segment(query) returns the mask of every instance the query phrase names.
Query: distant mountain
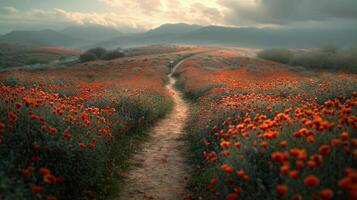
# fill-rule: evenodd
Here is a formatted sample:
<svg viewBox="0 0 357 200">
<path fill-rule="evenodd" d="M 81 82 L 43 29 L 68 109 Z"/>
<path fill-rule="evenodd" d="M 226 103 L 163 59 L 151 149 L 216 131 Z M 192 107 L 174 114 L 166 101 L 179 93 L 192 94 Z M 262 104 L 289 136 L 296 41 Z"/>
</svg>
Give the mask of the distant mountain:
<svg viewBox="0 0 357 200">
<path fill-rule="evenodd" d="M 167 24 L 143 33 L 126 36 L 121 36 L 105 42 L 98 43 L 92 46 L 101 46 L 109 48 L 126 47 L 150 44 L 177 43 L 211 45 L 222 45 L 247 47 L 266 48 L 286 47 L 287 48 L 302 48 L 319 47 L 332 44 L 343 47 L 350 47 L 357 46 L 357 28 L 352 27 L 343 29 L 333 27 L 321 29 L 322 28 L 297 29 L 260 28 L 244 27 L 240 28 L 216 26 L 208 26 L 204 27 L 195 25 L 179 24 Z"/>
<path fill-rule="evenodd" d="M 169 43 L 174 42 L 176 38 L 184 34 L 194 31 L 198 30 L 203 27 L 203 26 L 178 23 L 180 24 L 164 24 L 157 28 L 148 31 L 143 33 L 139 33 L 130 35 L 120 36 L 110 40 L 92 45 L 93 46 L 101 46 L 109 48 L 114 48 L 119 46 L 124 47 L 135 46 L 140 45 L 160 43 Z"/>
<path fill-rule="evenodd" d="M 208 26 L 179 36 L 173 41 L 180 43 L 208 44 L 227 45 L 235 45 L 245 47 L 268 48 L 276 48 L 280 47 L 293 48 L 304 48 L 319 47 L 332 44 L 343 47 L 350 47 L 357 46 L 357 28 L 338 29 L 333 27 L 321 29 L 314 28 L 304 29 L 288 29 L 266 28 L 235 28 L 215 26 Z"/>
<path fill-rule="evenodd" d="M 52 30 L 42 30 L 40 31 L 13 31 L 0 37 L 0 43 L 19 44 L 25 45 L 44 46 L 44 45 L 64 47 L 77 47 L 86 43 L 88 42 L 85 40 L 69 36 Z"/>
<path fill-rule="evenodd" d="M 80 38 L 90 42 L 99 42 L 109 40 L 119 36 L 123 34 L 119 32 L 116 29 L 108 27 L 100 26 L 96 26 L 92 25 L 94 26 L 77 26 L 69 27 L 60 32 L 60 33 L 77 38 Z"/>
<path fill-rule="evenodd" d="M 184 24 L 179 24 L 164 24 L 157 28 L 142 33 L 128 34 L 122 34 L 114 29 L 97 26 L 87 26 L 71 27 L 59 32 L 51 30 L 35 31 L 14 31 L 0 37 L 0 43 L 13 43 L 38 46 L 45 45 L 64 47 L 89 48 L 97 46 L 108 48 L 128 47 L 152 44 L 166 44 L 170 43 L 189 44 L 212 45 L 220 45 L 263 48 L 274 48 L 278 47 L 295 48 L 304 48 L 319 47 L 327 45 L 335 45 L 341 47 L 357 47 L 357 27 L 353 27 L 343 28 L 339 27 L 317 28 L 297 28 L 293 29 L 271 28 L 260 28 L 244 27 L 240 28 L 217 26 L 204 26 Z"/>
</svg>

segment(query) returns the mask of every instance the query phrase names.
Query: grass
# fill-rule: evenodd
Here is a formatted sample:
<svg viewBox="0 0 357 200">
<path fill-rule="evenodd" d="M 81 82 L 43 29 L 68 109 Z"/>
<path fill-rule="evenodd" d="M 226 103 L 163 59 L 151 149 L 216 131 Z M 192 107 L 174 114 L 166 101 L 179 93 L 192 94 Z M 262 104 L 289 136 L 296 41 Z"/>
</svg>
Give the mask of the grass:
<svg viewBox="0 0 357 200">
<path fill-rule="evenodd" d="M 83 199 L 87 198 L 104 199 L 118 195 L 123 178 L 117 174 L 125 173 L 128 166 L 128 158 L 138 149 L 147 136 L 147 132 L 153 123 L 170 111 L 172 107 L 172 100 L 165 87 L 167 76 L 167 64 L 169 60 L 177 60 L 193 52 L 187 51 L 183 52 L 126 58 L 109 61 L 103 61 L 86 64 L 78 64 L 69 68 L 52 68 L 39 71 L 35 70 L 8 71 L 0 75 L 2 95 L 0 104 L 1 110 L 0 131 L 3 136 L 0 146 L 0 153 L 4 157 L 1 161 L 0 174 L 6 174 L 0 182 L 0 198 L 20 199 L 24 196 L 28 199 L 36 199 L 38 195 L 46 197 L 55 197 L 59 199 Z M 108 74 L 112 75 L 110 79 L 106 78 Z M 131 70 L 138 67 L 142 70 Z"/>
<path fill-rule="evenodd" d="M 315 50 L 310 50 L 302 51 L 283 49 L 272 49 L 264 50 L 258 53 L 258 57 L 269 60 L 277 62 L 294 66 L 302 66 L 314 70 L 321 70 L 337 72 L 342 72 L 357 73 L 357 52 L 356 48 L 346 49 L 338 49 L 334 47 L 326 47 L 321 49 Z"/>
<path fill-rule="evenodd" d="M 217 70 L 209 72 L 203 68 L 208 66 L 213 67 L 209 59 L 189 59 L 181 67 L 179 71 L 178 82 L 186 87 L 179 87 L 192 101 L 191 116 L 186 128 L 188 134 L 185 139 L 190 148 L 187 156 L 192 168 L 188 184 L 194 199 L 280 199 L 324 197 L 325 193 L 333 194 L 335 199 L 343 199 L 352 198 L 354 181 L 349 182 L 344 186 L 339 185 L 339 181 L 346 181 L 356 174 L 356 157 L 348 152 L 356 152 L 354 145 L 348 145 L 357 138 L 352 124 L 341 124 L 341 118 L 355 116 L 357 110 L 353 105 L 356 99 L 356 91 L 355 80 L 352 75 L 328 73 L 323 74 L 316 72 L 310 74 L 292 71 L 282 65 L 276 65 L 271 62 L 252 59 L 240 68 L 231 70 L 226 67 L 232 62 L 215 63 Z M 192 91 L 198 91 L 213 84 L 214 86 L 209 91 L 192 97 Z M 247 62 L 243 59 L 222 56 L 213 60 L 238 60 Z M 319 186 L 310 186 L 317 180 Z M 340 107 L 350 111 L 338 111 Z M 344 148 L 335 144 L 344 143 Z M 286 155 L 283 161 L 278 160 Z M 297 115 L 301 111 L 306 114 Z M 343 134 L 349 135 L 347 140 Z M 249 70 L 252 65 L 255 70 Z M 308 134 L 303 132 L 308 129 Z M 307 125 L 311 123 L 316 125 Z"/>
</svg>

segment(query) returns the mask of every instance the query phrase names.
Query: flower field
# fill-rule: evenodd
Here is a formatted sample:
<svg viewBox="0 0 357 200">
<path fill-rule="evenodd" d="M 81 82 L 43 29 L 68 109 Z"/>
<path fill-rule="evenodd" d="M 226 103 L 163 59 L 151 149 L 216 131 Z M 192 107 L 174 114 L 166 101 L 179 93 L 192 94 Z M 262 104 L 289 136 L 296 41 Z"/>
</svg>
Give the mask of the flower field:
<svg viewBox="0 0 357 200">
<path fill-rule="evenodd" d="M 168 62 L 178 60 L 198 50 L 191 48 L 152 55 L 139 55 L 108 61 L 99 61 L 60 68 L 9 71 L 0 74 L 0 178 L 0 199 L 107 199 L 111 194 L 120 170 L 124 167 L 140 136 L 150 125 L 169 111 L 172 106 L 172 100 L 165 86 L 169 69 Z"/>
<path fill-rule="evenodd" d="M 242 57 L 236 52 L 228 50 L 217 50 L 192 57 L 185 61 L 177 71 L 178 83 L 177 87 L 182 89 L 193 103 L 192 115 L 187 127 L 188 134 L 187 139 L 191 146 L 190 161 L 194 168 L 191 174 L 189 186 L 192 194 L 186 199 L 291 199 L 295 200 L 306 199 L 357 199 L 357 79 L 356 75 L 321 72 L 313 72 L 291 68 L 277 63 L 251 58 Z"/>
</svg>

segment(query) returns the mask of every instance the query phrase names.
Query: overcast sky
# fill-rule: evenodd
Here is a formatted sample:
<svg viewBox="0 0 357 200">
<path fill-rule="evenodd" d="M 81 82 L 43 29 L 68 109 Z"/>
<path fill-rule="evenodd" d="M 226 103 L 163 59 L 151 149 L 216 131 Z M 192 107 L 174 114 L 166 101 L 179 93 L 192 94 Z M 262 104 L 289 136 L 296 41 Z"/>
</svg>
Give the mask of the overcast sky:
<svg viewBox="0 0 357 200">
<path fill-rule="evenodd" d="M 357 0 L 0 0 L 0 33 L 5 33 L 14 30 L 35 30 L 48 28 L 55 29 L 62 29 L 69 26 L 78 25 L 89 25 L 93 24 L 114 27 L 124 32 L 137 31 L 141 31 L 153 28 L 166 23 L 183 23 L 207 25 L 241 26 L 262 27 L 270 27 L 287 28 L 355 26 L 357 25 Z"/>
</svg>

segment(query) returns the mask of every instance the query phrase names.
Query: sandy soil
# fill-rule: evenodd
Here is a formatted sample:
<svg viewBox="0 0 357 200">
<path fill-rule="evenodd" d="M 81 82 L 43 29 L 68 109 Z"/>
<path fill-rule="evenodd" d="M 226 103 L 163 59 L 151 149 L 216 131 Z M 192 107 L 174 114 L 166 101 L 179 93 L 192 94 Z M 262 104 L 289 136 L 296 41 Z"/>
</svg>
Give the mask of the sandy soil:
<svg viewBox="0 0 357 200">
<path fill-rule="evenodd" d="M 167 87 L 174 99 L 175 105 L 171 113 L 157 123 L 151 131 L 149 140 L 143 146 L 142 151 L 135 154 L 130 161 L 132 166 L 127 175 L 124 187 L 118 199 L 123 200 L 143 200 L 147 199 L 160 200 L 169 200 L 182 199 L 185 192 L 186 176 L 189 168 L 185 164 L 183 152 L 185 147 L 184 142 L 178 139 L 184 134 L 185 121 L 188 115 L 188 106 L 183 99 L 181 93 L 174 88 L 175 80 L 170 73 L 169 78 L 169 83 Z M 182 61 L 173 68 L 172 72 L 174 72 L 183 61 Z"/>
</svg>

